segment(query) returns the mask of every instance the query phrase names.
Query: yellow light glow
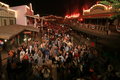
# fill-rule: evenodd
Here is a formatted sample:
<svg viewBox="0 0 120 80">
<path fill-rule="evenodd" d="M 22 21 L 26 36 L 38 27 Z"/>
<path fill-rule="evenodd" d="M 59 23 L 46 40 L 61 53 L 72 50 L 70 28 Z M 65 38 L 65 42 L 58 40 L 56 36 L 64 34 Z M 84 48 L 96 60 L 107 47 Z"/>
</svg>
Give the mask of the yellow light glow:
<svg viewBox="0 0 120 80">
<path fill-rule="evenodd" d="M 101 6 L 105 8 L 106 11 L 108 8 L 108 7 L 102 4 L 96 4 L 94 5 L 90 8 L 90 10 L 95 7 L 97 6 Z"/>
<path fill-rule="evenodd" d="M 97 6 L 101 6 L 105 8 L 105 10 L 109 10 L 113 8 L 112 7 L 108 7 L 102 4 L 97 4 L 93 5 L 90 9 L 86 10 L 83 10 L 83 15 L 86 11 L 86 13 L 89 12 L 90 12 L 90 10 Z"/>
<path fill-rule="evenodd" d="M 80 16 L 80 13 L 74 13 L 70 15 L 66 15 L 65 18 L 76 18 Z"/>
</svg>

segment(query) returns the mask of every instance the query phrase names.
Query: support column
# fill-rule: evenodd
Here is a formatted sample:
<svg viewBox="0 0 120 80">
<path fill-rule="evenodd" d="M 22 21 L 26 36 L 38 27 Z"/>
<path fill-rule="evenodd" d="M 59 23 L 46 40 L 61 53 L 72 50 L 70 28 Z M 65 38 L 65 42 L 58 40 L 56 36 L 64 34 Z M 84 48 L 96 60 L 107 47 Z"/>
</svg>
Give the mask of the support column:
<svg viewBox="0 0 120 80">
<path fill-rule="evenodd" d="M 2 79 L 2 56 L 1 55 L 2 47 L 0 47 L 0 80 Z"/>
</svg>

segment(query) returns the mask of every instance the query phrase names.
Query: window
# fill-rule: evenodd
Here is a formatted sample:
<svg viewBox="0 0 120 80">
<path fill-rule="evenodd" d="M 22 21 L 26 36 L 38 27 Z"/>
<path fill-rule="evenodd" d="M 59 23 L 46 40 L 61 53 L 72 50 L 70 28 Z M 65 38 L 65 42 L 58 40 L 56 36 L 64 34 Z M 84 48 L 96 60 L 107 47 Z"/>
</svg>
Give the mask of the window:
<svg viewBox="0 0 120 80">
<path fill-rule="evenodd" d="M 6 20 L 4 18 L 4 26 L 8 25 L 7 24 Z"/>
<path fill-rule="evenodd" d="M 14 21 L 12 20 L 10 20 L 10 25 L 13 25 L 14 23 Z"/>
</svg>

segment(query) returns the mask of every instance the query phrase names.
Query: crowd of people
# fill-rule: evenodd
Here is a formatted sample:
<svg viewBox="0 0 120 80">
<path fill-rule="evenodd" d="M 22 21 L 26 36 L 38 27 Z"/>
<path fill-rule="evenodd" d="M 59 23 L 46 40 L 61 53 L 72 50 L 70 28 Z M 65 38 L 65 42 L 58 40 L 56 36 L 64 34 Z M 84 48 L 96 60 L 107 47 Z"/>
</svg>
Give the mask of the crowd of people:
<svg viewBox="0 0 120 80">
<path fill-rule="evenodd" d="M 51 28 L 46 30 L 42 36 L 41 41 L 38 40 L 32 41 L 28 44 L 24 43 L 15 50 L 10 50 L 8 54 L 7 64 L 7 68 L 8 80 L 54 80 L 53 74 L 54 76 L 55 74 L 56 73 L 52 73 L 52 67 L 53 65 L 56 66 L 57 80 L 75 80 L 78 78 L 82 78 L 79 80 L 118 80 L 118 78 L 114 71 L 113 66 L 108 62 L 102 61 L 100 55 L 94 47 L 86 43 L 82 44 L 74 43 L 73 37 L 72 37 L 68 31 L 67 33 L 65 29 L 64 31 L 64 27 L 57 26 L 53 26 L 57 28 Z M 58 29 L 57 27 L 59 27 L 59 31 Z"/>
</svg>

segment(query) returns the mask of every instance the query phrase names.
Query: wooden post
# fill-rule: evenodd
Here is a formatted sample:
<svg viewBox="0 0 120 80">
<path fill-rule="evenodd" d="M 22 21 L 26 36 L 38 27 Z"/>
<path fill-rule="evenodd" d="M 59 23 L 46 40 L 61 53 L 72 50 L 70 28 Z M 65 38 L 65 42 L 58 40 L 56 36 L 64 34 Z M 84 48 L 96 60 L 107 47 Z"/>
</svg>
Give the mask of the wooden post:
<svg viewBox="0 0 120 80">
<path fill-rule="evenodd" d="M 0 47 L 0 80 L 1 80 L 2 76 L 2 56 L 1 55 L 2 47 Z"/>
</svg>

